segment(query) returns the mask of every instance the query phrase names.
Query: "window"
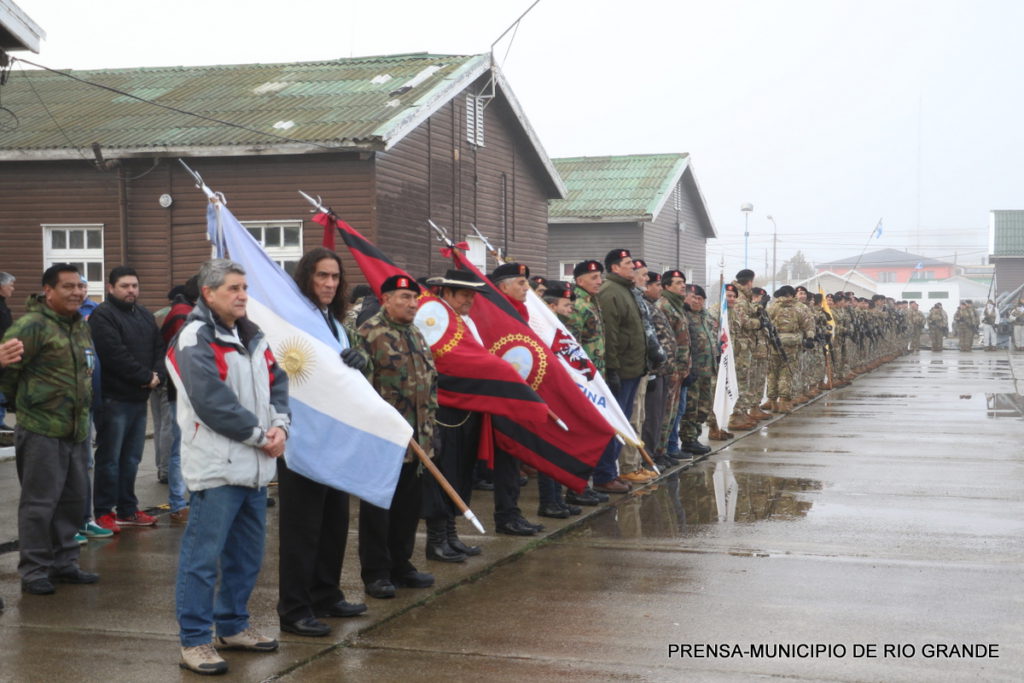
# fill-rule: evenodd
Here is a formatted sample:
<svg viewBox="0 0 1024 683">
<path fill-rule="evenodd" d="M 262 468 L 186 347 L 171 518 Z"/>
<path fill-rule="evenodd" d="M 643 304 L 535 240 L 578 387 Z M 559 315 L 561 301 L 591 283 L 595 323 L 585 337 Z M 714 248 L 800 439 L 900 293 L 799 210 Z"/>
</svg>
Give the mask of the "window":
<svg viewBox="0 0 1024 683">
<path fill-rule="evenodd" d="M 559 279 L 570 282 L 574 281 L 573 273 L 575 266 L 578 261 L 572 262 L 559 262 Z"/>
<path fill-rule="evenodd" d="M 905 291 L 901 293 L 901 299 L 922 299 L 922 292 L 918 291 Z"/>
<path fill-rule="evenodd" d="M 466 136 L 468 142 L 478 147 L 484 147 L 484 116 L 487 98 L 481 96 L 467 95 L 466 102 Z"/>
<path fill-rule="evenodd" d="M 487 251 L 483 241 L 478 237 L 474 235 L 470 235 L 465 238 L 469 248 L 466 254 L 468 260 L 482 272 L 487 273 L 487 268 L 486 263 Z"/>
<path fill-rule="evenodd" d="M 43 249 L 44 269 L 56 263 L 70 263 L 76 266 L 89 282 L 88 295 L 103 300 L 105 289 L 105 278 L 103 244 L 103 224 L 43 224 Z"/>
<path fill-rule="evenodd" d="M 264 249 L 268 256 L 280 265 L 289 275 L 293 275 L 297 264 L 303 255 L 302 234 L 302 220 L 282 220 L 280 221 L 243 221 L 242 224 Z"/>
<path fill-rule="evenodd" d="M 892 283 L 896 281 L 896 273 L 891 271 L 883 271 L 878 273 L 878 277 L 877 281 L 880 283 Z"/>
<path fill-rule="evenodd" d="M 925 270 L 915 270 L 911 275 L 911 280 L 929 280 L 934 279 L 935 271 Z"/>
<path fill-rule="evenodd" d="M 950 294 L 946 291 L 932 291 L 928 293 L 928 299 L 948 299 Z"/>
</svg>

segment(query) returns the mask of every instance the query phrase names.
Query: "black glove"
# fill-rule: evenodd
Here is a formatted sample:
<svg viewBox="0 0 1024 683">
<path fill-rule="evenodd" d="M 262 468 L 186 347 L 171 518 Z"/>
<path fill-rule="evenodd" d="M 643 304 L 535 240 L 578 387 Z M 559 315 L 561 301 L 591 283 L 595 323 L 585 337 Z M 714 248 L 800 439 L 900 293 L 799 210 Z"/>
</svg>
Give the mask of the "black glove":
<svg viewBox="0 0 1024 683">
<path fill-rule="evenodd" d="M 616 371 L 607 371 L 605 378 L 608 385 L 614 395 L 618 395 L 621 390 L 621 381 Z"/>
<path fill-rule="evenodd" d="M 684 387 L 688 387 L 692 385 L 698 379 L 698 374 L 696 370 L 691 370 L 687 377 L 683 379 L 682 386 Z"/>
<path fill-rule="evenodd" d="M 814 340 L 811 338 L 805 338 L 803 341 L 803 345 L 805 349 L 813 349 L 814 347 Z"/>
<path fill-rule="evenodd" d="M 341 351 L 340 356 L 342 361 L 348 366 L 358 371 L 364 370 L 367 364 L 366 360 L 360 352 L 354 348 L 349 347 Z"/>
</svg>

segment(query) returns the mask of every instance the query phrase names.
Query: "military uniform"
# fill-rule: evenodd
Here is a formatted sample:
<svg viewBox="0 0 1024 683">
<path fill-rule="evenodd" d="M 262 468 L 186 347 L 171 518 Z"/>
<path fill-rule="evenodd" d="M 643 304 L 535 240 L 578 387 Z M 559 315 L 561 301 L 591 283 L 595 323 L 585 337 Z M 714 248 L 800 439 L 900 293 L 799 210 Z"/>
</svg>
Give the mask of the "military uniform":
<svg viewBox="0 0 1024 683">
<path fill-rule="evenodd" d="M 928 330 L 931 343 L 931 351 L 936 352 L 942 351 L 943 340 L 949 331 L 947 312 L 936 304 L 930 311 L 927 318 Z"/>
<path fill-rule="evenodd" d="M 778 352 L 773 349 L 769 365 L 768 394 L 770 399 L 778 399 L 783 405 L 781 409 L 785 409 L 792 398 L 799 379 L 795 376 L 797 372 L 798 352 L 804 340 L 814 336 L 814 323 L 806 307 L 792 297 L 777 297 L 768 305 L 768 314 L 777 331 L 787 356 L 788 362 L 784 362 Z"/>
<path fill-rule="evenodd" d="M 682 382 L 691 371 L 689 320 L 686 315 L 683 296 L 664 289 L 658 305 L 670 326 L 675 340 L 675 356 L 670 361 L 677 372 L 669 376 L 666 388 L 666 403 L 665 416 L 659 440 L 660 453 L 678 454 L 678 444 L 669 443 L 669 439 L 676 426 L 680 400 L 683 391 Z"/>
<path fill-rule="evenodd" d="M 645 418 L 641 436 L 650 454 L 654 457 L 664 456 L 665 443 L 662 437 L 663 428 L 667 414 L 667 393 L 673 381 L 679 379 L 680 368 L 679 363 L 678 343 L 673 328 L 660 304 L 660 300 L 653 301 L 649 300 L 651 320 L 661 347 L 665 353 L 666 361 L 652 370 L 654 379 L 649 381 L 645 402 Z"/>
<path fill-rule="evenodd" d="M 730 332 L 734 341 L 734 359 L 737 379 L 739 384 L 739 396 L 734 410 L 742 414 L 753 408 L 759 403 L 763 387 L 755 388 L 756 379 L 752 376 L 753 355 L 757 342 L 757 334 L 762 326 L 751 298 L 751 292 L 737 282 L 733 282 L 736 288 L 737 295 L 733 305 L 729 310 Z"/>
<path fill-rule="evenodd" d="M 954 315 L 953 324 L 958 334 L 959 350 L 963 352 L 967 352 L 972 350 L 973 343 L 979 324 L 977 312 L 972 306 L 959 306 Z"/>
<path fill-rule="evenodd" d="M 566 325 L 568 329 L 581 345 L 600 373 L 605 374 L 605 332 L 600 305 L 596 297 L 592 296 L 578 285 L 574 285 L 573 290 L 576 297 L 574 304 L 574 311 L 567 319 Z"/>
<path fill-rule="evenodd" d="M 718 343 L 706 310 L 694 311 L 686 307 L 686 314 L 689 326 L 691 369 L 697 373 L 697 378 L 688 388 L 686 409 L 680 425 L 680 438 L 684 443 L 697 441 L 703 425 L 709 418 L 713 396 L 713 379 L 716 370 L 715 359 L 715 350 Z"/>
<path fill-rule="evenodd" d="M 915 353 L 920 350 L 920 340 L 925 324 L 925 317 L 924 313 L 917 309 L 910 309 L 907 314 L 909 329 L 909 349 Z"/>
<path fill-rule="evenodd" d="M 413 437 L 427 454 L 431 454 L 436 408 L 437 375 L 429 345 L 415 325 L 395 322 L 383 308 L 357 328 L 356 346 L 365 352 L 370 360 L 365 371 L 375 390 L 405 418 L 414 429 Z M 360 502 L 359 535 L 359 551 L 362 579 L 366 585 L 382 579 L 393 580 L 416 570 L 411 561 L 422 501 L 422 487 L 419 475 L 419 465 L 410 447 L 407 451 L 390 510 L 385 510 L 364 501 Z"/>
</svg>

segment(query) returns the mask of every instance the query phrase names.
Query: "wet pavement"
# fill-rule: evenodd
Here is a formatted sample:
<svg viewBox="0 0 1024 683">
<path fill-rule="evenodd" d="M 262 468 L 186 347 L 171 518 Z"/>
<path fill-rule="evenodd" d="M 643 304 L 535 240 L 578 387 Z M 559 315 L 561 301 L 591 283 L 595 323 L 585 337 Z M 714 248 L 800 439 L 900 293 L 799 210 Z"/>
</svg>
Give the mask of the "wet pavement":
<svg viewBox="0 0 1024 683">
<path fill-rule="evenodd" d="M 305 681 L 364 680 L 744 680 L 759 676 L 841 681 L 1021 680 L 1024 676 L 1024 398 L 1024 357 L 1000 353 L 925 352 L 900 358 L 722 447 L 709 458 L 588 513 L 584 519 L 544 520 L 550 530 L 539 540 L 463 533 L 484 547 L 484 555 L 457 566 L 422 561 L 422 534 L 414 561 L 439 577 L 435 590 L 402 590 L 394 601 L 370 600 L 368 616 L 334 621 L 335 633 L 323 640 L 285 635 L 276 655 L 228 654 L 232 679 Z M 103 575 L 97 586 L 61 586 L 54 597 L 19 596 L 15 552 L 0 553 L 0 593 L 9 605 L 0 618 L 0 681 L 49 680 L 163 681 L 194 678 L 177 669 L 173 584 L 179 530 L 163 517 L 155 529 L 129 529 L 112 541 L 90 543 L 83 551 L 82 565 Z M 250 606 L 256 627 L 276 635 L 276 513 L 271 509 L 266 562 Z M 0 544 L 14 539 L 17 489 L 12 462 L 0 462 Z M 166 491 L 154 478 L 151 452 L 147 454 L 139 488 L 142 501 L 157 505 Z M 353 533 L 343 583 L 349 600 L 362 600 Z M 490 530 L 491 496 L 477 491 L 473 506 Z M 523 491 L 523 509 L 532 520 L 537 490 L 532 480 Z"/>
</svg>

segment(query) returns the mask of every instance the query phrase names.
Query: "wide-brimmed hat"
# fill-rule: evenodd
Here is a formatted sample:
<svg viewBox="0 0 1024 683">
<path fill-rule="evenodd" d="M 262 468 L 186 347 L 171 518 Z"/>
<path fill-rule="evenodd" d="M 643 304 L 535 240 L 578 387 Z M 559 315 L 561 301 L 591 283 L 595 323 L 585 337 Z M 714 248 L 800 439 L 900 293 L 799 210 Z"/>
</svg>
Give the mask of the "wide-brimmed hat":
<svg viewBox="0 0 1024 683">
<path fill-rule="evenodd" d="M 477 278 L 475 274 L 467 270 L 457 269 L 448 269 L 443 277 L 440 276 L 427 279 L 426 284 L 432 287 L 447 287 L 453 289 L 463 289 L 476 291 L 484 288 L 485 284 Z"/>
</svg>

